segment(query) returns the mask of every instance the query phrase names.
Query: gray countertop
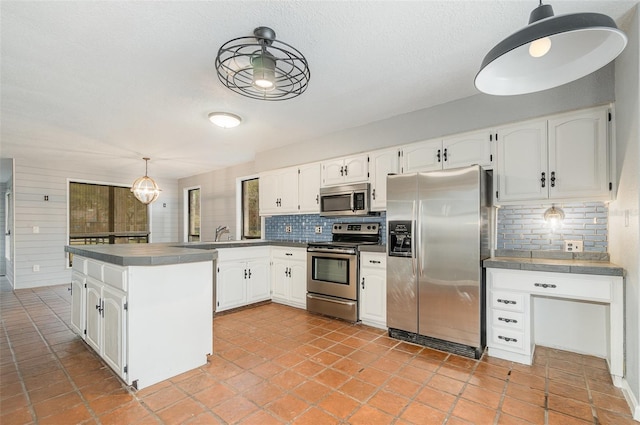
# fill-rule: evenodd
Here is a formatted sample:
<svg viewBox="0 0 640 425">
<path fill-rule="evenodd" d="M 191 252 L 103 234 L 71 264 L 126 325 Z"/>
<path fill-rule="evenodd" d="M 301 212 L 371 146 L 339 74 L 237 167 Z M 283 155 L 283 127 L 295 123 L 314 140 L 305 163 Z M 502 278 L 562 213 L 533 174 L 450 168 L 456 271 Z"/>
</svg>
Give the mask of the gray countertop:
<svg viewBox="0 0 640 425">
<path fill-rule="evenodd" d="M 270 246 L 307 247 L 306 243 L 287 241 L 248 240 L 244 241 L 203 242 L 189 243 L 165 243 L 133 244 L 85 245 L 65 246 L 65 251 L 80 256 L 122 266 L 147 266 L 177 264 L 194 262 L 211 261 L 217 258 L 217 249 L 257 246 Z"/>
<path fill-rule="evenodd" d="M 515 252 L 498 252 L 497 256 L 484 260 L 483 265 L 487 268 L 495 268 L 564 273 L 584 274 L 618 276 L 624 276 L 624 269 L 608 261 L 608 255 L 604 254 L 576 253 L 552 253 L 521 251 Z"/>
</svg>

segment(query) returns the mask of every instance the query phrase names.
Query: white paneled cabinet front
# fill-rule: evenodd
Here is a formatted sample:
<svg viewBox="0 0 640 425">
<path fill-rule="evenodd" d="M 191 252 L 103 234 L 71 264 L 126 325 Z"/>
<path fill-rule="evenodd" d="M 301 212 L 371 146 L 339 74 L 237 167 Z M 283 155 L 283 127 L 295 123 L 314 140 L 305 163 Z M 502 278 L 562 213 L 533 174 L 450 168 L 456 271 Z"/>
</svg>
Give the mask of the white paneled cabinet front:
<svg viewBox="0 0 640 425">
<path fill-rule="evenodd" d="M 216 294 L 217 298 L 216 311 L 222 311 L 270 299 L 271 295 L 270 291 L 271 287 L 269 267 L 270 257 L 268 247 L 250 247 L 248 248 L 224 248 L 218 250 L 217 287 Z"/>
<path fill-rule="evenodd" d="M 356 155 L 322 162 L 322 167 L 321 171 L 323 187 L 348 183 L 367 182 L 369 179 L 369 158 L 367 154 Z"/>
<path fill-rule="evenodd" d="M 321 182 L 320 167 L 320 163 L 313 163 L 298 167 L 298 182 L 297 186 L 298 194 L 298 212 L 303 213 L 313 213 L 317 214 L 319 211 L 319 190 Z"/>
<path fill-rule="evenodd" d="M 71 315 L 72 327 L 103 360 L 128 384 L 140 389 L 203 365 L 213 350 L 212 327 L 213 295 L 213 261 L 153 266 L 133 266 L 123 267 L 74 255 Z M 83 263 L 87 265 L 85 270 L 75 265 Z"/>
<path fill-rule="evenodd" d="M 384 329 L 386 329 L 386 253 L 361 252 L 360 257 L 360 293 L 359 302 L 360 320 L 364 324 Z"/>
<path fill-rule="evenodd" d="M 371 186 L 371 202 L 370 206 L 372 211 L 382 211 L 386 210 L 386 187 L 388 174 L 394 174 L 399 172 L 399 148 L 390 149 L 371 152 L 369 155 L 369 166 Z"/>
<path fill-rule="evenodd" d="M 266 215 L 275 214 L 284 214 L 297 212 L 298 202 L 298 167 L 290 167 L 262 173 L 259 178 L 259 189 L 260 193 L 259 202 L 259 206 L 260 214 Z"/>
<path fill-rule="evenodd" d="M 439 139 L 414 143 L 401 148 L 402 173 L 409 173 L 430 171 L 442 169 L 441 155 L 442 141 Z"/>
<path fill-rule="evenodd" d="M 582 200 L 586 201 L 601 200 L 609 200 L 611 196 L 611 180 L 609 176 L 608 134 L 608 109 L 600 107 L 556 116 L 549 119 L 530 121 L 498 129 L 497 156 L 496 189 L 495 198 L 498 203 L 538 200 Z"/>
<path fill-rule="evenodd" d="M 448 169 L 469 166 L 476 164 L 486 168 L 491 167 L 493 162 L 492 147 L 492 143 L 495 138 L 494 133 L 489 130 L 481 130 L 447 137 L 442 140 L 442 159 L 443 169 Z"/>
<path fill-rule="evenodd" d="M 299 308 L 306 308 L 306 281 L 307 277 L 306 262 L 306 249 L 302 248 L 278 247 L 273 247 L 271 252 L 272 264 L 272 301 L 288 305 Z"/>
</svg>

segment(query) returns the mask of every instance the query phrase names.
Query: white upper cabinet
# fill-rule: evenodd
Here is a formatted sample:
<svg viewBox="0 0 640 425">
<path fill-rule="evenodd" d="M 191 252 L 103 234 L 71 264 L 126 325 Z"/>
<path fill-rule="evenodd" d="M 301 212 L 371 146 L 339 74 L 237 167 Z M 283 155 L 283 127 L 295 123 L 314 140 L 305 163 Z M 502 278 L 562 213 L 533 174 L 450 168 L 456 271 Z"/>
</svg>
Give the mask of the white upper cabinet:
<svg viewBox="0 0 640 425">
<path fill-rule="evenodd" d="M 348 183 L 365 182 L 369 181 L 369 158 L 367 154 L 356 155 L 322 162 L 322 186 L 324 187 Z"/>
<path fill-rule="evenodd" d="M 260 195 L 259 199 L 260 209 L 260 214 L 266 215 L 292 213 L 297 212 L 298 204 L 298 167 L 290 167 L 262 173 L 259 178 L 259 187 Z"/>
<path fill-rule="evenodd" d="M 442 146 L 442 141 L 438 139 L 415 143 L 402 147 L 401 150 L 402 173 L 408 173 L 429 171 L 442 169 L 442 156 L 441 152 Z"/>
<path fill-rule="evenodd" d="M 547 195 L 547 124 L 546 119 L 521 123 L 498 129 L 497 156 L 497 171 L 494 177 L 497 181 L 495 187 L 497 201 L 516 201 L 545 199 Z"/>
<path fill-rule="evenodd" d="M 488 168 L 492 167 L 493 157 L 491 149 L 493 140 L 495 140 L 495 135 L 489 130 L 481 130 L 444 138 L 442 141 L 442 163 L 444 169 L 458 168 L 477 164 L 483 167 Z"/>
<path fill-rule="evenodd" d="M 585 198 L 609 196 L 609 180 L 607 154 L 607 123 L 608 111 L 604 109 L 595 109 L 561 116 L 549 120 L 549 197 L 553 199 Z"/>
<path fill-rule="evenodd" d="M 490 130 L 482 130 L 452 136 L 444 138 L 420 142 L 405 146 L 401 148 L 402 173 L 421 172 L 462 167 L 477 164 L 487 168 L 491 167 L 493 160 L 491 147 L 494 136 Z"/>
<path fill-rule="evenodd" d="M 321 178 L 320 173 L 320 163 L 313 163 L 298 167 L 298 212 L 303 213 L 319 213 L 319 191 Z"/>
<path fill-rule="evenodd" d="M 389 149 L 371 152 L 369 156 L 370 161 L 369 166 L 371 186 L 371 200 L 370 205 L 372 211 L 381 211 L 386 210 L 386 193 L 387 175 L 392 174 L 399 173 L 399 148 Z"/>
<path fill-rule="evenodd" d="M 512 125 L 498 129 L 496 181 L 496 203 L 547 200 L 561 201 L 566 200 L 611 200 L 611 188 L 608 131 L 608 120 L 609 112 L 607 108 L 600 107 L 555 116 L 550 118 Z"/>
</svg>

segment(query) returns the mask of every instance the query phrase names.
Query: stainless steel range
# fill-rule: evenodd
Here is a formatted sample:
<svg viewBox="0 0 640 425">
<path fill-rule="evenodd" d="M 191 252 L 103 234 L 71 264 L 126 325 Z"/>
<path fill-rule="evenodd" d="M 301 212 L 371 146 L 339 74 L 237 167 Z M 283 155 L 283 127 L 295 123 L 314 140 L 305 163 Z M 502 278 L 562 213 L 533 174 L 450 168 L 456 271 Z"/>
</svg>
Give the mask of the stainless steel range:
<svg viewBox="0 0 640 425">
<path fill-rule="evenodd" d="M 380 231 L 378 223 L 334 223 L 332 230 L 332 242 L 309 243 L 307 258 L 307 310 L 313 312 L 339 318 L 353 322 L 358 321 L 358 281 L 359 277 L 358 262 L 358 246 L 365 244 L 380 244 Z"/>
</svg>

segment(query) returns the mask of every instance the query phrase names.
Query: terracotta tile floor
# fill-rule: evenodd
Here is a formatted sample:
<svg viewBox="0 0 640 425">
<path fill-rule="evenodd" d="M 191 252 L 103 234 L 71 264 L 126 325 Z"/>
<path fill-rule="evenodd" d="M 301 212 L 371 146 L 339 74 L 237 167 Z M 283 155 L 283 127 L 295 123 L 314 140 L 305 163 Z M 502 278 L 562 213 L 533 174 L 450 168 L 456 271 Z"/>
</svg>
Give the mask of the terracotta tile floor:
<svg viewBox="0 0 640 425">
<path fill-rule="evenodd" d="M 1 292 L 0 373 L 0 421 L 2 425 L 35 423 L 42 424 L 100 423 L 105 424 L 218 424 L 231 423 L 254 424 L 441 424 L 635 424 L 620 390 L 612 386 L 604 360 L 538 347 L 534 366 L 530 367 L 486 357 L 477 361 L 393 340 L 380 330 L 312 315 L 302 310 L 271 304 L 217 316 L 214 321 L 214 352 L 207 365 L 137 392 L 125 388 L 109 369 L 68 327 L 70 307 L 66 286 Z"/>
</svg>

